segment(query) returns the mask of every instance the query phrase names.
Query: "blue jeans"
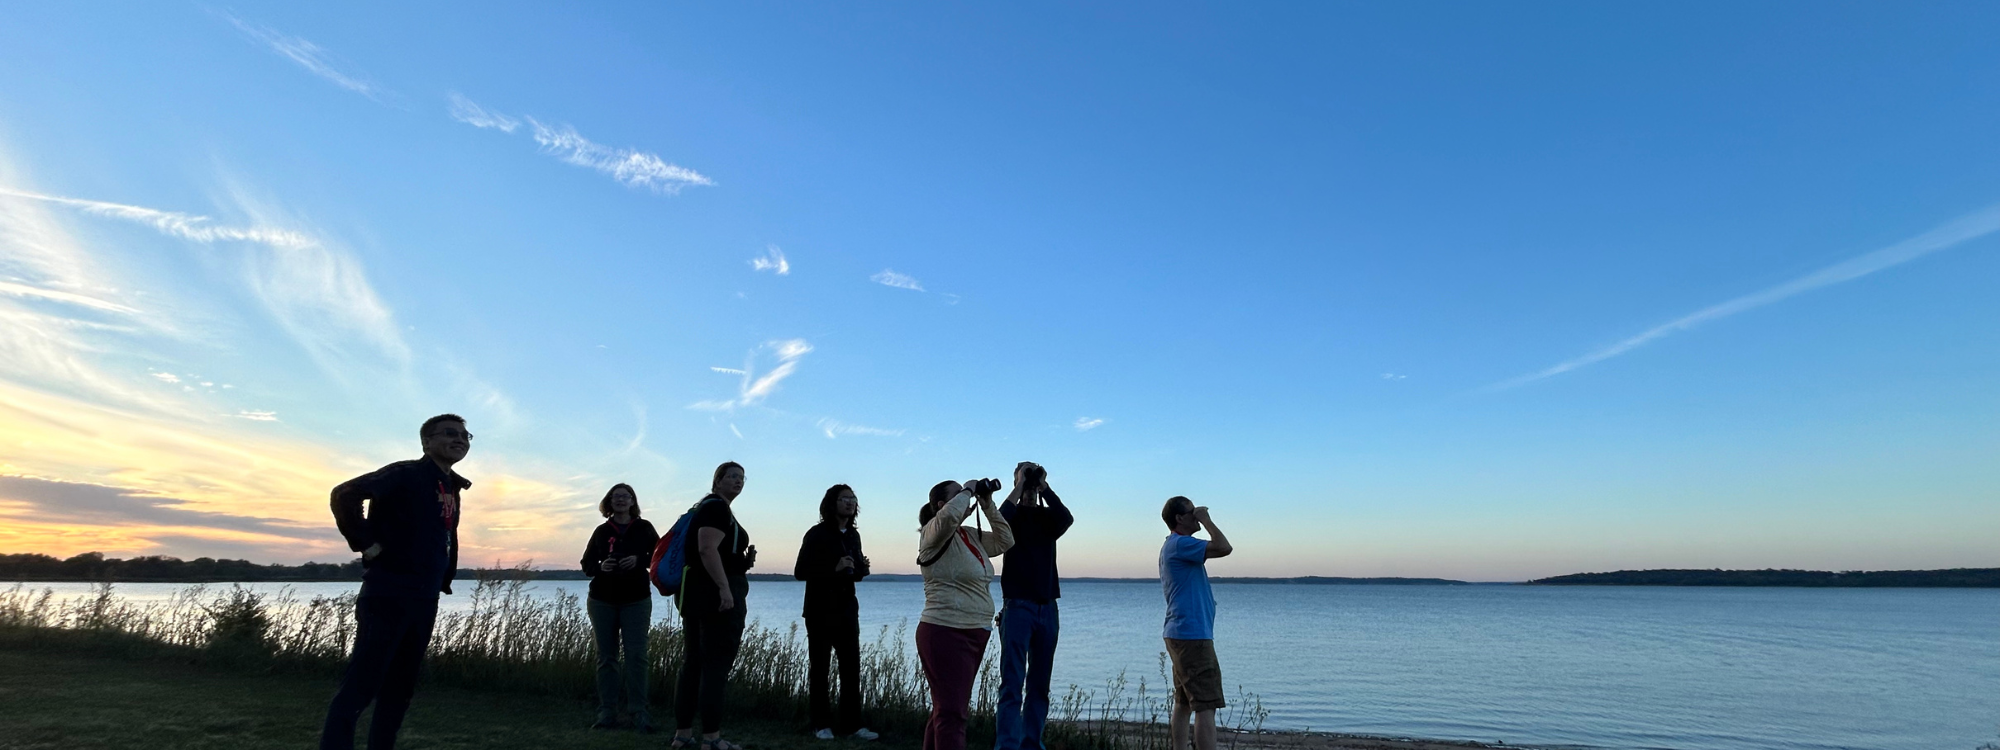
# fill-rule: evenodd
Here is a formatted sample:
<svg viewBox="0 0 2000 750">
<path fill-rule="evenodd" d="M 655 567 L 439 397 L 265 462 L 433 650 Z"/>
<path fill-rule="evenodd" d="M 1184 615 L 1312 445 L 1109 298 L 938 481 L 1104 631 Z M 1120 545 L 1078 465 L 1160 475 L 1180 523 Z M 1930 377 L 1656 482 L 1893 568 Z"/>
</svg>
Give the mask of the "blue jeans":
<svg viewBox="0 0 2000 750">
<path fill-rule="evenodd" d="M 623 641 L 623 701 L 635 724 L 648 723 L 647 637 L 651 622 L 652 598 L 648 597 L 630 603 L 612 604 L 593 599 L 587 600 L 587 611 L 594 630 L 597 658 L 596 680 L 599 699 L 598 715 L 600 719 L 616 719 L 621 695 L 619 662 L 620 642 Z"/>
<path fill-rule="evenodd" d="M 1001 683 L 996 716 L 996 750 L 1043 750 L 1042 740 L 1048 714 L 1052 663 L 1059 636 L 1059 614 L 1056 602 L 1040 603 L 1022 599 L 1006 599 L 998 628 L 1002 649 L 1000 664 Z"/>
</svg>

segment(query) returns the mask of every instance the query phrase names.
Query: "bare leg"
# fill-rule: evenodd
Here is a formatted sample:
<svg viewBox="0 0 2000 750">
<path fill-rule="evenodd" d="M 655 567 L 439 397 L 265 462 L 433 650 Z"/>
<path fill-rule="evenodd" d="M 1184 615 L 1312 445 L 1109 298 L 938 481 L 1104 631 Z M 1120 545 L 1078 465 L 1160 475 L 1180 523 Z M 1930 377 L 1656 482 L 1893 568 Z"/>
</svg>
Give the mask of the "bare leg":
<svg viewBox="0 0 2000 750">
<path fill-rule="evenodd" d="M 1217 738 L 1214 708 L 1194 713 L 1194 750 L 1216 750 L 1217 744 Z"/>
<path fill-rule="evenodd" d="M 1169 750 L 1189 750 L 1189 721 L 1191 713 L 1189 707 L 1176 700 L 1172 709 L 1170 724 L 1170 741 Z"/>
</svg>

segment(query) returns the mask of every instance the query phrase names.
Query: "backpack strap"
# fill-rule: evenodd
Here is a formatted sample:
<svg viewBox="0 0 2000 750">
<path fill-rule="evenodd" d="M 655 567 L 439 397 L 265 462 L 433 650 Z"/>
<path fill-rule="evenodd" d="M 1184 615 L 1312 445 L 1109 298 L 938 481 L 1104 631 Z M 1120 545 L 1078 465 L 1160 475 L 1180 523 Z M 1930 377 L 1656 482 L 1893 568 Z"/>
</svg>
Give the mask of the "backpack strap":
<svg viewBox="0 0 2000 750">
<path fill-rule="evenodd" d="M 957 531 L 957 536 L 980 562 L 985 565 L 985 558 L 971 541 L 965 530 L 961 527 Z M 937 562 L 951 546 L 948 539 L 944 544 L 940 545 L 938 551 L 927 560 L 919 558 L 918 563 L 920 567 L 927 567 Z"/>
</svg>

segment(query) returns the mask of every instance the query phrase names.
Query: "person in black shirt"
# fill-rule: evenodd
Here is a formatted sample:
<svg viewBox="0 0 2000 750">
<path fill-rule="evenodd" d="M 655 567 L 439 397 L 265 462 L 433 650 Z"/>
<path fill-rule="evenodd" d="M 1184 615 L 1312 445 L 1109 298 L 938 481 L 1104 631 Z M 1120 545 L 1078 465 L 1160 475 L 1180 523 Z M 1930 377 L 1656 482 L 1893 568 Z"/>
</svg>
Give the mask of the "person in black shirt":
<svg viewBox="0 0 2000 750">
<path fill-rule="evenodd" d="M 680 598 L 684 638 L 684 658 L 677 680 L 676 709 L 676 735 L 670 747 L 678 748 L 690 746 L 697 710 L 702 724 L 703 750 L 741 750 L 740 746 L 720 739 L 721 713 L 727 677 L 736 658 L 746 621 L 744 601 L 748 591 L 747 570 L 755 565 L 756 551 L 732 513 L 732 505 L 745 486 L 745 471 L 739 463 L 727 462 L 717 467 L 712 482 L 712 492 L 699 503 L 687 529 L 697 546 L 682 583 Z"/>
<path fill-rule="evenodd" d="M 876 740 L 880 735 L 860 725 L 860 712 L 858 604 L 854 584 L 867 576 L 870 570 L 855 523 L 859 501 L 849 485 L 837 484 L 828 489 L 819 504 L 819 523 L 807 530 L 795 564 L 795 578 L 806 582 L 803 615 L 808 633 L 810 661 L 809 682 L 811 724 L 818 739 L 829 740 L 845 734 L 864 740 Z M 837 720 L 830 705 L 829 656 L 838 654 L 841 695 Z"/>
<path fill-rule="evenodd" d="M 352 550 L 361 553 L 364 573 L 355 608 L 357 630 L 352 653 L 339 688 L 329 706 L 320 741 L 321 750 L 352 750 L 358 717 L 371 702 L 376 704 L 367 742 L 370 750 L 390 750 L 413 697 L 419 670 L 433 632 L 440 593 L 450 594 L 457 558 L 461 492 L 472 484 L 450 468 L 467 455 L 472 437 L 460 416 L 445 413 L 426 420 L 419 429 L 424 458 L 394 463 L 333 488 L 330 504 L 338 529 Z"/>
<path fill-rule="evenodd" d="M 644 734 L 653 731 L 648 717 L 647 638 L 651 623 L 652 600 L 648 564 L 659 537 L 653 526 L 642 517 L 633 487 L 623 483 L 612 486 L 597 508 L 607 520 L 593 531 L 581 561 L 582 571 L 591 578 L 586 608 L 594 630 L 597 653 L 598 716 L 592 728 L 616 727 L 620 697 L 619 651 L 621 638 L 624 645 L 623 701 L 637 731 Z"/>
<path fill-rule="evenodd" d="M 1007 551 L 1002 576 L 1003 607 L 998 628 L 1002 647 L 1000 692 L 996 708 L 996 750 L 1040 750 L 1048 712 L 1052 664 L 1059 633 L 1057 600 L 1060 596 L 1056 541 L 1074 524 L 1072 514 L 1047 484 L 1045 470 L 1035 464 L 1023 461 L 1016 468 L 1014 488 L 1000 510 L 1013 529 L 1014 546 Z"/>
</svg>

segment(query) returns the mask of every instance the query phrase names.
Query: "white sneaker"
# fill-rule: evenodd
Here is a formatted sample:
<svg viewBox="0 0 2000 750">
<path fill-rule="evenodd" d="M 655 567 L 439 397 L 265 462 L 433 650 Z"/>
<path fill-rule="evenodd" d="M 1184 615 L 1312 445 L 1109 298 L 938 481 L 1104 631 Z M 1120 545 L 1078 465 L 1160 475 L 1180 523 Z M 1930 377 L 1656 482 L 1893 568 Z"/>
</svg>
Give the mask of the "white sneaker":
<svg viewBox="0 0 2000 750">
<path fill-rule="evenodd" d="M 836 738 L 831 729 L 829 728 L 821 728 L 815 732 L 814 736 L 820 740 L 832 740 Z"/>
<path fill-rule="evenodd" d="M 866 728 L 861 728 L 852 734 L 853 738 L 864 741 L 873 741 L 878 739 L 881 735 Z"/>
</svg>

